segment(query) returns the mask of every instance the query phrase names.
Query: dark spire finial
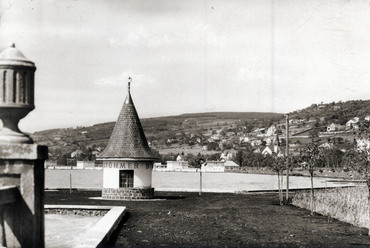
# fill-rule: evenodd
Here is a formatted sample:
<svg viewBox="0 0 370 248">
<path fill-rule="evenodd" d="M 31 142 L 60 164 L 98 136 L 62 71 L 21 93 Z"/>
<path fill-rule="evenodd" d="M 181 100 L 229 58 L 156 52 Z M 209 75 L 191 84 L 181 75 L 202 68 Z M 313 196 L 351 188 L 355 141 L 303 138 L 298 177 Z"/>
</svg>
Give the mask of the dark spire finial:
<svg viewBox="0 0 370 248">
<path fill-rule="evenodd" d="M 129 80 L 128 85 L 128 93 L 130 93 L 130 85 L 132 81 L 132 78 L 130 77 L 127 79 Z"/>
</svg>

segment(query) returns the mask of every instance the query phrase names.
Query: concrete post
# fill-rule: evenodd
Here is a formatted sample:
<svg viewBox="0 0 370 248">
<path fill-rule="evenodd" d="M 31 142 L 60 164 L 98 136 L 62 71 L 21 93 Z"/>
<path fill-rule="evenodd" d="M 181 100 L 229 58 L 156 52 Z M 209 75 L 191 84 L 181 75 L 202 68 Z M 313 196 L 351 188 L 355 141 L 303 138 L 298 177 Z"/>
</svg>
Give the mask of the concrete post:
<svg viewBox="0 0 370 248">
<path fill-rule="evenodd" d="M 289 115 L 287 114 L 285 115 L 286 119 L 286 201 L 289 202 L 289 169 Z"/>
</svg>

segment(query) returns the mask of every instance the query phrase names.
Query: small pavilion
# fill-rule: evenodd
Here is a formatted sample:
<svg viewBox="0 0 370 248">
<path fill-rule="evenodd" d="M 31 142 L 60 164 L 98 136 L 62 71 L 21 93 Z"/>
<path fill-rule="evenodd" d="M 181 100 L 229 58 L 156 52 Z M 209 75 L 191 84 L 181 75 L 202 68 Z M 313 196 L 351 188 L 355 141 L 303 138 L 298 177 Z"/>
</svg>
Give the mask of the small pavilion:
<svg viewBox="0 0 370 248">
<path fill-rule="evenodd" d="M 131 96 L 130 89 L 131 78 L 129 78 L 128 89 L 128 94 L 125 100 L 105 150 L 99 156 L 99 160 L 103 160 L 103 182 L 102 197 L 105 199 L 115 199 L 119 200 L 128 199 L 143 199 L 152 198 L 154 194 L 154 188 L 152 188 L 152 177 L 153 163 L 159 159 L 153 155 L 146 138 L 138 115 Z"/>
</svg>

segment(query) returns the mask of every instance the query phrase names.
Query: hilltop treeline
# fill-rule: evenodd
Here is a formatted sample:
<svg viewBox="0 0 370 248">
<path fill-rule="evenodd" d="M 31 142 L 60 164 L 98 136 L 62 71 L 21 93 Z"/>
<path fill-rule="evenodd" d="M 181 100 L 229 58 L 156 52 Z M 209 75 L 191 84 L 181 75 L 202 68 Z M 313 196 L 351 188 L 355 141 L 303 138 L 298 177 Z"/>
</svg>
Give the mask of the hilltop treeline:
<svg viewBox="0 0 370 248">
<path fill-rule="evenodd" d="M 334 123 L 338 124 L 343 125 L 349 120 L 355 117 L 359 117 L 361 119 L 370 114 L 370 100 L 357 100 L 355 101 L 340 102 L 335 102 L 324 104 L 312 104 L 311 106 L 304 109 L 295 111 L 290 114 L 291 118 L 302 119 L 316 119 L 323 124 L 327 124 Z"/>
</svg>

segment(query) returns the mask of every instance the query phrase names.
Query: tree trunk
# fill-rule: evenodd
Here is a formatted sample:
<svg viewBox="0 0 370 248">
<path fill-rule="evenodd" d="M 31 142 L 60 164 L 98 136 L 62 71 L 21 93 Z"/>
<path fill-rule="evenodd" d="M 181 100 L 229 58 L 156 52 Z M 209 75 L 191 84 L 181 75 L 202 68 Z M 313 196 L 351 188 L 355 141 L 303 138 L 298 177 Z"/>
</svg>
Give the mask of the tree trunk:
<svg viewBox="0 0 370 248">
<path fill-rule="evenodd" d="M 281 195 L 282 199 L 281 197 L 282 203 L 284 201 L 283 196 L 283 184 L 284 186 L 283 181 L 284 177 L 283 176 L 284 173 L 282 169 L 280 178 L 281 182 L 280 184 L 281 186 Z"/>
<path fill-rule="evenodd" d="M 202 193 L 202 172 L 200 168 L 200 183 L 199 187 L 200 185 L 199 191 L 199 195 L 203 194 Z"/>
<path fill-rule="evenodd" d="M 314 215 L 314 195 L 313 180 L 313 173 L 310 173 L 311 185 L 311 193 L 310 197 L 311 205 L 311 215 Z"/>
<path fill-rule="evenodd" d="M 369 221 L 370 219 L 370 179 L 368 178 L 367 177 L 366 181 L 369 194 L 368 197 L 368 201 L 369 211 L 368 213 L 369 217 Z M 370 236 L 370 223 L 368 223 L 369 227 L 368 235 Z"/>
<path fill-rule="evenodd" d="M 284 205 L 282 203 L 282 193 L 280 181 L 280 171 L 277 172 L 278 178 L 278 184 L 279 198 L 280 205 Z"/>
<path fill-rule="evenodd" d="M 289 202 L 289 162 L 287 162 L 287 167 L 286 172 L 287 170 L 286 175 L 286 204 L 290 203 Z"/>
</svg>

